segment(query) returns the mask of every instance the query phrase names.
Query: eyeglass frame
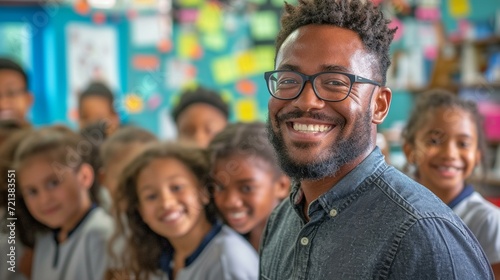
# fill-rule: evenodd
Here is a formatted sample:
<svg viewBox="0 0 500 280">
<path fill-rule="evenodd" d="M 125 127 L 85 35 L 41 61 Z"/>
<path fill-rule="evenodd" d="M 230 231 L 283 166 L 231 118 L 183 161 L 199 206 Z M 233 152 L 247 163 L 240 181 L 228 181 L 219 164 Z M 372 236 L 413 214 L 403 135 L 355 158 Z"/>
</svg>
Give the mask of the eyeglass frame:
<svg viewBox="0 0 500 280">
<path fill-rule="evenodd" d="M 346 99 L 350 94 L 354 83 L 366 83 L 375 85 L 381 87 L 381 84 L 373 80 L 349 73 L 342 72 L 338 71 L 327 71 L 321 72 L 311 75 L 307 75 L 297 71 L 289 70 L 276 70 L 264 72 L 264 78 L 265 78 L 268 90 L 272 97 L 281 100 L 291 100 L 295 99 L 300 96 L 304 88 L 307 81 L 311 83 L 313 91 L 318 99 L 329 102 L 340 102 Z M 334 101 L 323 98 L 319 95 L 316 89 L 314 82 L 315 79 L 322 74 L 330 74 L 328 73 L 337 74 L 342 74 L 346 76 L 350 79 L 350 85 L 349 90 L 345 97 L 339 100 L 334 100 Z M 301 87 L 297 94 L 293 97 L 289 98 L 284 98 L 275 96 L 272 92 L 270 88 L 269 82 L 272 75 L 280 72 L 292 72 L 299 75 L 303 80 Z"/>
</svg>

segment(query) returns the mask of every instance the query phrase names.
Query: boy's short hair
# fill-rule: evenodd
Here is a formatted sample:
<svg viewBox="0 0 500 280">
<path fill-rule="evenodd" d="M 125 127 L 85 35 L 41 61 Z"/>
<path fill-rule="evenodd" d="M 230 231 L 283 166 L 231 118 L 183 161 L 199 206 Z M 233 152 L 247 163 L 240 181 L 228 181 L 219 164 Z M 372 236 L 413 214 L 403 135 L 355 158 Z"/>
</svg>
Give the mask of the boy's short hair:
<svg viewBox="0 0 500 280">
<path fill-rule="evenodd" d="M 28 87 L 28 78 L 26 73 L 22 67 L 19 64 L 12 60 L 8 58 L 4 57 L 0 57 L 0 70 L 9 70 L 14 71 L 20 74 L 23 78 L 24 79 L 26 88 Z"/>
<path fill-rule="evenodd" d="M 229 107 L 227 103 L 223 101 L 219 93 L 213 90 L 200 86 L 195 89 L 188 89 L 183 91 L 179 103 L 175 107 L 172 113 L 173 117 L 176 123 L 180 114 L 189 106 L 198 103 L 210 105 L 217 109 L 228 119 L 229 115 Z"/>
<path fill-rule="evenodd" d="M 80 93 L 79 98 L 78 107 L 81 108 L 82 101 L 88 97 L 99 97 L 103 98 L 109 102 L 110 106 L 113 110 L 114 99 L 114 95 L 110 88 L 105 84 L 103 82 L 95 81 L 88 85 L 86 89 L 85 89 Z"/>
</svg>

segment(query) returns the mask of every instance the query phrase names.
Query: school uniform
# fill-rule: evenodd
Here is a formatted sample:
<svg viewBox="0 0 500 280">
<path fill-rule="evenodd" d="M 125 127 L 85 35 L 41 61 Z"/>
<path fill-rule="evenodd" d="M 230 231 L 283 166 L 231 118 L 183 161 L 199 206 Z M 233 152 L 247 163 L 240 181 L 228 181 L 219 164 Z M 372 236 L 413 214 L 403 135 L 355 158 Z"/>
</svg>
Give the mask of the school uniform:
<svg viewBox="0 0 500 280">
<path fill-rule="evenodd" d="M 194 279 L 215 280 L 247 280 L 258 279 L 258 255 L 252 246 L 239 234 L 227 226 L 220 223 L 216 223 L 205 237 L 193 254 L 186 259 L 185 267 L 177 272 L 175 280 L 190 280 Z M 162 255 L 160 259 L 160 266 L 164 274 L 162 279 L 170 279 L 173 267 L 173 249 L 167 249 Z"/>
<path fill-rule="evenodd" d="M 75 280 L 97 280 L 103 278 L 107 264 L 107 243 L 113 231 L 113 222 L 110 216 L 100 207 L 92 207 L 89 211 L 69 234 L 67 238 L 62 244 L 57 241 L 58 230 L 37 236 L 35 243 L 32 276 L 32 280 L 64 280 L 68 279 Z"/>
<path fill-rule="evenodd" d="M 482 197 L 478 192 L 474 191 L 473 186 L 466 186 L 462 192 L 453 200 L 448 205 L 464 222 L 475 236 L 482 247 L 488 259 L 491 264 L 500 263 L 500 209 Z"/>
</svg>

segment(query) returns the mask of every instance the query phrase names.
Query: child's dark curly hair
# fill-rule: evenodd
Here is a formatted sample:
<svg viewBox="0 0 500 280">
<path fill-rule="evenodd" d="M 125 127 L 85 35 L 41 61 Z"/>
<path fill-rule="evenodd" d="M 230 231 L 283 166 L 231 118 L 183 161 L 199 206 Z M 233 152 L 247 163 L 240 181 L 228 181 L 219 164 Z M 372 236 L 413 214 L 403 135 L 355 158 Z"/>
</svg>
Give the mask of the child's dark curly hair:
<svg viewBox="0 0 500 280">
<path fill-rule="evenodd" d="M 192 147 L 186 147 L 176 143 L 152 143 L 129 163 L 119 181 L 118 189 L 115 194 L 113 205 L 114 205 L 113 212 L 115 216 L 117 224 L 117 230 L 111 240 L 110 248 L 113 259 L 119 263 L 123 264 L 126 271 L 133 275 L 137 279 L 149 279 L 150 275 L 158 271 L 159 267 L 159 262 L 162 251 L 167 249 L 161 244 L 166 243 L 165 238 L 154 232 L 143 220 L 139 212 L 139 198 L 137 192 L 137 182 L 139 174 L 153 161 L 159 159 L 175 159 L 179 161 L 189 169 L 200 182 L 200 192 L 207 192 L 206 187 L 206 182 L 209 170 L 208 158 L 204 150 Z M 120 240 L 128 231 L 124 255 L 116 256 L 112 251 L 113 243 L 120 242 Z M 212 199 L 207 206 L 205 204 L 205 213 L 210 223 L 215 223 L 218 218 L 218 216 Z M 127 221 L 122 218 L 124 214 Z"/>
<path fill-rule="evenodd" d="M 263 160 L 268 163 L 276 175 L 280 175 L 284 173 L 280 170 L 279 165 L 275 151 L 268 138 L 265 124 L 260 122 L 254 122 L 252 123 L 240 123 L 228 124 L 224 130 L 217 134 L 211 142 L 208 148 L 210 156 L 210 161 L 212 166 L 214 165 L 216 160 L 226 158 L 235 155 L 243 155 L 248 158 L 254 156 Z"/>
<path fill-rule="evenodd" d="M 379 71 L 382 84 L 385 85 L 386 81 L 386 73 L 391 63 L 389 53 L 389 48 L 396 30 L 388 27 L 389 20 L 385 18 L 381 10 L 373 5 L 372 1 L 366 0 L 299 0 L 296 6 L 285 3 L 284 11 L 281 20 L 281 28 L 276 40 L 276 55 L 287 37 L 295 30 L 303 26 L 313 24 L 331 25 L 352 30 L 357 33 L 369 52 L 375 55 L 379 60 Z"/>
</svg>

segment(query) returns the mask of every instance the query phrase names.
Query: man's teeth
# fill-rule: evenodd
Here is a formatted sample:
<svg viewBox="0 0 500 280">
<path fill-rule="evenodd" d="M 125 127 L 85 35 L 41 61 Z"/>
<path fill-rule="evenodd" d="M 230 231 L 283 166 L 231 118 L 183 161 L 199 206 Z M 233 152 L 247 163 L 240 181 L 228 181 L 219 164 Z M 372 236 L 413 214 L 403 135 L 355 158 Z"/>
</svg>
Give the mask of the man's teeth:
<svg viewBox="0 0 500 280">
<path fill-rule="evenodd" d="M 323 132 L 331 129 L 331 126 L 327 125 L 322 125 L 314 124 L 316 125 L 308 124 L 310 125 L 305 124 L 295 123 L 293 125 L 293 129 L 297 131 L 304 132 L 312 133 Z"/>
</svg>

